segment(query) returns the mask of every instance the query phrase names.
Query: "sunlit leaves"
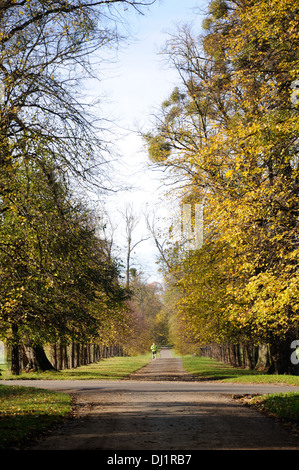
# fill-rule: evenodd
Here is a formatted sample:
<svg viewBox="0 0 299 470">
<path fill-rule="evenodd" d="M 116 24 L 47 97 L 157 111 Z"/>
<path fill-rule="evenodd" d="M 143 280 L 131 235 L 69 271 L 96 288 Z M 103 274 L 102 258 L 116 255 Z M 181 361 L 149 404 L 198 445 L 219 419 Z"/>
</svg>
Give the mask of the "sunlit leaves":
<svg viewBox="0 0 299 470">
<path fill-rule="evenodd" d="M 157 119 L 155 138 L 166 140 L 172 150 L 160 159 L 158 150 L 155 161 L 169 169 L 168 177 L 173 175 L 182 182 L 182 201 L 189 197 L 199 202 L 205 197 L 205 247 L 197 254 L 197 264 L 192 264 L 193 255 L 187 256 L 183 263 L 177 257 L 172 266 L 179 279 L 177 287 L 181 293 L 177 304 L 178 323 L 185 332 L 185 341 L 205 342 L 223 340 L 263 342 L 281 341 L 298 334 L 298 219 L 299 215 L 298 182 L 298 110 L 291 99 L 293 82 L 298 74 L 298 20 L 296 1 L 229 2 L 223 0 L 211 2 L 205 24 L 206 32 L 203 38 L 194 36 L 187 28 L 181 28 L 168 44 L 167 54 L 183 80 L 178 99 L 169 98 Z M 205 249 L 223 246 L 223 251 L 214 268 L 215 258 L 207 259 Z"/>
</svg>

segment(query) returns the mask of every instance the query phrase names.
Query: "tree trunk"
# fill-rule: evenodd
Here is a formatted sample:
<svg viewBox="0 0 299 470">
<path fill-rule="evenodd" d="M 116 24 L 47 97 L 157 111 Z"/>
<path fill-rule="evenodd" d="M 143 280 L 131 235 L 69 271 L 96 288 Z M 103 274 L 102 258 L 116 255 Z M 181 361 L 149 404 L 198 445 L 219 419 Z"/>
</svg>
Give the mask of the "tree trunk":
<svg viewBox="0 0 299 470">
<path fill-rule="evenodd" d="M 19 349 L 19 347 L 18 324 L 13 324 L 12 327 L 12 332 L 11 353 L 11 373 L 14 375 L 19 375 L 20 373 Z"/>
<path fill-rule="evenodd" d="M 75 345 L 74 341 L 72 341 L 71 346 L 71 368 L 75 368 Z"/>
<path fill-rule="evenodd" d="M 26 367 L 27 370 L 38 371 L 43 371 L 56 370 L 55 368 L 48 359 L 42 346 L 41 345 L 37 345 L 33 346 L 29 345 L 30 346 L 25 346 L 26 355 L 28 360 L 28 363 Z"/>
<path fill-rule="evenodd" d="M 255 369 L 254 368 L 255 363 L 253 356 L 253 349 L 251 344 L 250 343 L 246 343 L 245 348 L 247 361 L 246 359 L 246 366 L 251 370 Z"/>
<path fill-rule="evenodd" d="M 258 349 L 258 358 L 255 366 L 255 370 L 259 370 L 260 371 L 264 370 L 268 370 L 270 365 L 269 352 L 269 346 L 265 344 L 259 344 Z"/>
<path fill-rule="evenodd" d="M 58 364 L 57 357 L 57 343 L 54 343 L 52 346 L 52 358 L 53 364 L 55 369 L 57 370 L 57 362 Z"/>
<path fill-rule="evenodd" d="M 290 346 L 292 341 L 285 340 L 284 342 L 278 343 L 274 343 L 270 345 L 271 365 L 267 373 L 274 374 L 287 374 L 292 373 L 291 354 Z"/>
</svg>

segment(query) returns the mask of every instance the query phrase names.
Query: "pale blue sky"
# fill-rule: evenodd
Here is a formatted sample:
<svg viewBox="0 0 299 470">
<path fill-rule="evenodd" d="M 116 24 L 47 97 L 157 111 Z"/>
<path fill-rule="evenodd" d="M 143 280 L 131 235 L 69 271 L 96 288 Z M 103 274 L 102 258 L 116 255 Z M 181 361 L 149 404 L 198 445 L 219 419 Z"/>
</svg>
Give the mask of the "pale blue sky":
<svg viewBox="0 0 299 470">
<path fill-rule="evenodd" d="M 132 203 L 136 209 L 136 213 L 141 211 L 147 206 L 156 210 L 162 207 L 159 174 L 148 169 L 147 157 L 142 141 L 136 132 L 137 125 L 146 128 L 149 122 L 151 113 L 158 108 L 164 100 L 168 98 L 174 87 L 179 81 L 176 71 L 168 69 L 159 53 L 169 37 L 169 33 L 175 33 L 179 24 L 194 23 L 194 31 L 200 33 L 201 25 L 208 4 L 208 0 L 158 0 L 143 16 L 130 13 L 128 20 L 133 38 L 128 45 L 123 46 L 118 53 L 117 61 L 105 71 L 106 80 L 102 83 L 107 97 L 107 102 L 103 109 L 107 115 L 118 122 L 116 129 L 118 142 L 117 146 L 120 157 L 120 163 L 117 167 L 120 174 L 115 175 L 116 180 L 121 179 L 124 183 L 132 185 L 134 189 L 127 192 L 121 192 L 107 198 L 107 206 L 113 220 L 118 223 L 120 219 L 118 210 L 124 208 L 128 202 Z M 155 260 L 157 252 L 152 240 L 139 245 L 134 258 L 136 268 L 141 268 L 149 274 L 151 280 L 157 279 Z M 141 223 L 135 234 L 136 239 L 146 233 L 145 225 Z M 122 237 L 123 229 L 119 228 L 117 232 L 117 240 L 121 246 L 125 242 Z M 203 15 L 198 15 L 199 9 Z"/>
<path fill-rule="evenodd" d="M 204 12 L 207 8 L 208 0 L 159 0 L 146 11 L 144 16 L 131 13 L 128 17 L 128 22 L 133 38 L 128 45 L 122 47 L 118 54 L 118 61 L 111 70 L 112 75 L 107 82 L 107 91 L 111 104 L 111 111 L 115 116 L 121 117 L 127 124 L 128 120 L 133 122 L 151 111 L 152 107 L 156 106 L 168 97 L 176 83 L 176 76 L 174 72 L 167 69 L 159 52 L 169 37 L 168 33 L 176 32 L 176 25 L 194 22 L 200 29 L 203 16 L 196 14 L 199 10 Z"/>
</svg>

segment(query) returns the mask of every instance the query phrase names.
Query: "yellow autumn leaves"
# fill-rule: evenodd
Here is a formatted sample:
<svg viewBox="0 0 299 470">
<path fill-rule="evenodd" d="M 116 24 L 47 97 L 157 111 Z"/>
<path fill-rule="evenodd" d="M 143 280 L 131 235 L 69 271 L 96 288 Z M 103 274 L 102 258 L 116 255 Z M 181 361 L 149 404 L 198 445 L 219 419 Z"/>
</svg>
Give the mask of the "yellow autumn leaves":
<svg viewBox="0 0 299 470">
<path fill-rule="evenodd" d="M 189 198 L 198 203 L 205 201 L 204 218 L 204 245 L 201 250 L 191 252 L 182 260 L 174 259 L 172 272 L 176 273 L 176 285 L 180 293 L 176 308 L 177 323 L 186 341 L 202 344 L 213 341 L 284 342 L 299 335 L 298 222 L 299 214 L 298 143 L 299 107 L 291 101 L 293 80 L 299 76 L 299 27 L 296 1 L 290 0 L 240 2 L 217 0 L 211 3 L 204 37 L 198 37 L 183 27 L 168 50 L 169 55 L 182 78 L 179 106 L 176 101 L 176 114 L 171 113 L 171 101 L 157 121 L 156 133 L 152 132 L 152 138 L 161 140 L 168 148 L 168 154 L 162 158 L 151 156 L 159 164 L 168 168 L 185 182 L 182 202 Z M 179 131 L 186 122 L 184 133 Z"/>
</svg>

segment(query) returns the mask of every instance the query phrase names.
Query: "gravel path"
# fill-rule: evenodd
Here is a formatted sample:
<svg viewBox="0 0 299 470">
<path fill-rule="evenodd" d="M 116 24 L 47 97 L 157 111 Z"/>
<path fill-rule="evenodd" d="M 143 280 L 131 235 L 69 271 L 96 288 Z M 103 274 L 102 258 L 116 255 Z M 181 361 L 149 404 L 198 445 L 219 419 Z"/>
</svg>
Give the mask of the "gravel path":
<svg viewBox="0 0 299 470">
<path fill-rule="evenodd" d="M 246 386 L 241 387 L 231 384 L 212 384 L 188 381 L 190 378 L 184 370 L 180 359 L 172 358 L 169 350 L 161 351 L 161 357 L 130 376 L 127 380 L 111 382 L 90 382 L 89 389 L 87 383 L 81 386 L 78 382 L 64 385 L 65 390 L 73 394 L 75 402 L 73 419 L 68 420 L 63 426 L 37 442 L 29 449 L 36 450 L 150 450 L 180 451 L 186 450 L 299 450 L 299 437 L 271 418 L 242 405 L 232 398 L 232 391 L 246 390 Z M 281 387 L 269 386 L 266 390 L 281 391 Z M 247 387 L 250 391 L 259 390 L 259 386 Z M 55 387 L 54 380 L 50 388 Z"/>
</svg>

